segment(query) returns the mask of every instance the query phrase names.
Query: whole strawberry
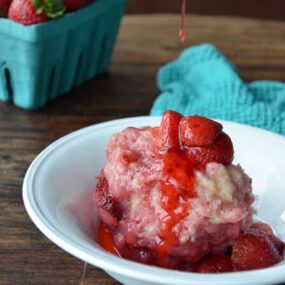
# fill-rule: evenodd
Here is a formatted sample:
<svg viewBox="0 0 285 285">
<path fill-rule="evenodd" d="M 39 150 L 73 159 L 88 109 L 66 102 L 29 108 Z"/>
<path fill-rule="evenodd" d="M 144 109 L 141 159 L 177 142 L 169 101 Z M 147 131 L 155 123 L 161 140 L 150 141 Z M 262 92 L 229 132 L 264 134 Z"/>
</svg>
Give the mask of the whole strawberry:
<svg viewBox="0 0 285 285">
<path fill-rule="evenodd" d="M 65 11 L 65 7 L 61 0 L 46 0 L 40 1 L 42 0 L 13 0 L 8 12 L 8 18 L 24 25 L 31 25 L 45 22 L 49 20 L 49 18 L 55 18 L 63 15 Z"/>
<path fill-rule="evenodd" d="M 95 0 L 64 0 L 64 3 L 67 9 L 67 11 L 75 11 L 80 9 L 94 1 Z"/>
</svg>

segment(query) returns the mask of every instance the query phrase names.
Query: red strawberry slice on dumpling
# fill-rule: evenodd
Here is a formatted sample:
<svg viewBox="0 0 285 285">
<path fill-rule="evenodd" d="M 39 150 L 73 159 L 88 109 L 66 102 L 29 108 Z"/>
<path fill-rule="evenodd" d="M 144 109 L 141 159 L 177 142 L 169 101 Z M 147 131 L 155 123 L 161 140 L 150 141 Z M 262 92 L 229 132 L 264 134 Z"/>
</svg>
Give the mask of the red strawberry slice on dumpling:
<svg viewBox="0 0 285 285">
<path fill-rule="evenodd" d="M 181 120 L 179 127 L 180 137 L 183 145 L 189 147 L 206 146 L 210 146 L 222 132 L 222 125 L 219 123 L 208 118 L 199 116 L 191 116 L 185 117 Z"/>
<path fill-rule="evenodd" d="M 102 219 L 105 224 L 111 227 L 117 225 L 117 221 L 120 215 L 120 212 L 117 204 L 112 196 L 109 191 L 108 182 L 105 177 L 103 172 L 102 170 L 100 174 L 97 178 L 97 183 L 96 188 L 93 195 L 95 203 L 99 210 L 101 219 Z"/>
<path fill-rule="evenodd" d="M 230 138 L 226 133 L 222 132 L 218 137 L 213 143 L 212 145 L 208 146 L 191 147 L 187 149 L 188 158 L 194 162 L 204 165 L 211 162 L 215 162 L 223 164 L 229 164 L 233 161 L 234 151 L 232 142 Z"/>
<path fill-rule="evenodd" d="M 164 112 L 159 129 L 157 144 L 158 151 L 161 153 L 165 153 L 171 149 L 179 149 L 180 147 L 179 134 L 179 125 L 180 121 L 183 117 L 182 115 L 176 112 L 168 110 Z"/>
</svg>

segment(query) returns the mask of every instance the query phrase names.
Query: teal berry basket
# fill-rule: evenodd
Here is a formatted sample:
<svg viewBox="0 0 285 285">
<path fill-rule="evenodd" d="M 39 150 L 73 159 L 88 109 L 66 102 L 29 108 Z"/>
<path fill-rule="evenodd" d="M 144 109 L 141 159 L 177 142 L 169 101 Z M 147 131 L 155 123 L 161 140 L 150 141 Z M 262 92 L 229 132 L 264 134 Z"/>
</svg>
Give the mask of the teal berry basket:
<svg viewBox="0 0 285 285">
<path fill-rule="evenodd" d="M 95 2 L 73 13 L 69 13 L 62 17 L 39 25 L 25 26 L 6 19 L 0 19 L 0 100 L 13 102 L 16 106 L 26 109 L 35 109 L 43 107 L 49 101 L 53 100 L 59 95 L 67 92 L 84 81 L 89 79 L 107 70 L 115 43 L 120 24 L 125 8 L 127 0 L 95 0 Z"/>
</svg>

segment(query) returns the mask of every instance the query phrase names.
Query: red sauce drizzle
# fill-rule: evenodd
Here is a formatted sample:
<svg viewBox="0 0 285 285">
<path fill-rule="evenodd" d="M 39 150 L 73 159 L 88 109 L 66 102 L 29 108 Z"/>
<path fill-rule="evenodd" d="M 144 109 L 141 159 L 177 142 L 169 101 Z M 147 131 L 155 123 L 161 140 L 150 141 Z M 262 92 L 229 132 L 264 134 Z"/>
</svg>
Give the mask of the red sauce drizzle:
<svg viewBox="0 0 285 285">
<path fill-rule="evenodd" d="M 173 151 L 170 151 L 162 155 L 162 158 L 164 163 L 162 180 L 160 181 L 161 185 L 162 208 L 167 212 L 167 215 L 160 219 L 161 228 L 157 242 L 156 250 L 160 259 L 167 256 L 169 250 L 179 244 L 179 241 L 177 237 L 173 232 L 173 227 L 180 221 L 186 217 L 189 211 L 189 199 L 195 197 L 196 193 L 194 189 L 195 179 L 194 171 L 202 168 L 202 166 L 194 165 L 188 160 L 186 153 L 182 150 L 177 150 Z"/>
<path fill-rule="evenodd" d="M 185 27 L 185 23 L 186 7 L 186 0 L 182 0 L 181 13 L 181 26 L 179 31 L 179 35 L 181 42 L 184 42 L 186 37 Z"/>
</svg>

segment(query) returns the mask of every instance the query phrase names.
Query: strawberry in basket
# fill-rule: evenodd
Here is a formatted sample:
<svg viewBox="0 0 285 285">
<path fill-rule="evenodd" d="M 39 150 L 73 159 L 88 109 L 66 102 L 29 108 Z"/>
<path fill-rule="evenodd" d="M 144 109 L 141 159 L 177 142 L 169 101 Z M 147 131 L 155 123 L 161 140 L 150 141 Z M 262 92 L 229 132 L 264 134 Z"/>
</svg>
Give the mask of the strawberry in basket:
<svg viewBox="0 0 285 285">
<path fill-rule="evenodd" d="M 49 20 L 49 18 L 56 18 L 63 15 L 66 9 L 61 0 L 40 1 L 38 0 L 13 0 L 8 13 L 8 18 L 24 25 L 29 25 L 41 23 L 45 22 Z"/>
</svg>

